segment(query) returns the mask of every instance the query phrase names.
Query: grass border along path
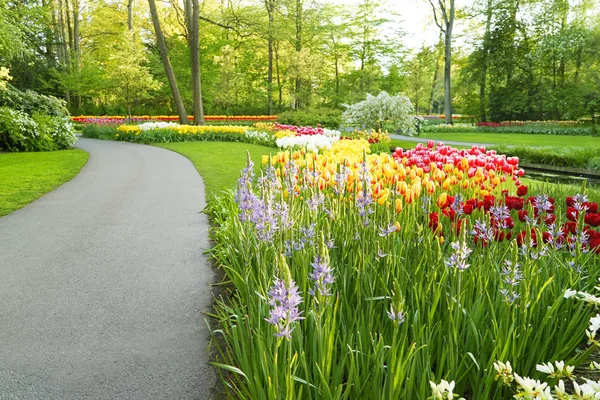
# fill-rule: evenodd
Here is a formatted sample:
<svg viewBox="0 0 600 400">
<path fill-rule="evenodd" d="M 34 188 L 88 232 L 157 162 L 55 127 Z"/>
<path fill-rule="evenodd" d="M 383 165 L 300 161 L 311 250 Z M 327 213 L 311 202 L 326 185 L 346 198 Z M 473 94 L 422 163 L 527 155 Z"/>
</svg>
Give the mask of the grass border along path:
<svg viewBox="0 0 600 400">
<path fill-rule="evenodd" d="M 237 142 L 181 142 L 177 143 L 162 143 L 153 145 L 174 151 L 188 158 L 194 165 L 204 180 L 207 203 L 220 191 L 235 188 L 238 179 L 241 171 L 245 166 L 247 161 L 247 152 L 249 152 L 255 165 L 255 172 L 259 172 L 262 155 L 276 154 L 279 149 L 252 144 Z"/>
<path fill-rule="evenodd" d="M 11 212 L 21 208 L 72 179 L 77 175 L 83 166 L 87 163 L 89 156 L 87 152 L 77 149 L 49 152 L 13 153 L 0 153 L 0 217 L 7 215 Z"/>
</svg>

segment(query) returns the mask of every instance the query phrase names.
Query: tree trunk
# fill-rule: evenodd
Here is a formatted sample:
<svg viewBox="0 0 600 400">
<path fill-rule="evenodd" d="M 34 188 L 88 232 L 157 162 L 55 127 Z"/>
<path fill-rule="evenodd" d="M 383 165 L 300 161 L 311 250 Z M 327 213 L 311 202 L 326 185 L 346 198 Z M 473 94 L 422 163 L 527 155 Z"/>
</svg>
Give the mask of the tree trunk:
<svg viewBox="0 0 600 400">
<path fill-rule="evenodd" d="M 489 53 L 490 32 L 492 16 L 492 0 L 488 0 L 486 8 L 486 20 L 485 31 L 483 41 L 483 54 L 481 70 L 480 88 L 479 95 L 480 117 L 481 121 L 485 122 L 487 121 L 486 114 L 486 106 L 485 101 L 487 81 L 488 53 Z"/>
<path fill-rule="evenodd" d="M 265 0 L 265 3 L 268 15 L 268 82 L 267 91 L 268 111 L 268 115 L 272 115 L 273 107 L 273 45 L 274 39 L 273 35 L 274 23 L 274 0 Z"/>
<path fill-rule="evenodd" d="M 299 55 L 302 49 L 302 34 L 303 0 L 296 0 L 296 13 L 295 17 L 296 29 L 295 48 L 297 57 L 299 60 Z M 298 63 L 298 69 L 295 83 L 295 87 L 296 109 L 300 109 L 303 105 L 300 98 L 301 96 L 300 92 L 301 92 L 302 81 L 300 77 L 300 67 Z"/>
<path fill-rule="evenodd" d="M 76 100 L 76 108 L 79 110 L 81 107 L 81 95 L 79 85 L 79 80 L 80 58 L 81 55 L 80 48 L 79 17 L 80 17 L 80 5 L 79 0 L 73 0 L 73 65 L 77 83 Z"/>
<path fill-rule="evenodd" d="M 128 14 L 128 20 L 127 18 L 128 29 L 129 31 L 133 30 L 133 1 L 135 0 L 128 0 L 128 6 L 127 4 Z"/>
<path fill-rule="evenodd" d="M 148 0 L 151 16 L 155 31 L 158 46 L 161 58 L 170 87 L 173 98 L 179 116 L 180 124 L 188 124 L 187 113 L 185 109 L 171 64 L 169 58 L 164 36 L 161 28 L 156 6 L 155 0 Z"/>
<path fill-rule="evenodd" d="M 435 66 L 433 79 L 429 102 L 429 108 L 428 113 L 430 116 L 433 112 L 433 105 L 435 93 L 437 86 L 438 77 L 439 71 L 439 62 L 440 58 L 439 49 L 442 43 L 442 32 L 440 29 L 440 34 L 438 42 L 435 49 Z"/>
<path fill-rule="evenodd" d="M 558 71 L 559 79 L 560 86 L 563 87 L 565 82 L 566 58 L 564 48 L 561 52 L 559 63 Z M 565 31 L 568 27 L 568 21 L 567 21 L 569 10 L 569 0 L 563 0 L 563 6 L 561 18 L 561 26 L 560 30 L 561 36 L 564 35 Z"/>
<path fill-rule="evenodd" d="M 192 78 L 192 84 L 194 123 L 196 125 L 204 125 L 204 119 L 202 99 L 201 82 L 200 57 L 199 42 L 199 0 L 185 0 L 185 10 L 188 29 L 188 42 L 190 57 L 190 62 Z"/>
<path fill-rule="evenodd" d="M 448 124 L 452 124 L 452 107 L 451 84 L 451 70 L 452 32 L 455 14 L 454 0 L 450 0 L 450 10 L 449 14 L 446 18 L 445 39 L 445 55 L 444 78 L 445 99 L 444 103 L 445 123 Z"/>
<path fill-rule="evenodd" d="M 275 67 L 277 72 L 276 77 L 278 89 L 278 110 L 280 113 L 283 109 L 283 101 L 282 96 L 283 88 L 281 82 L 281 76 L 279 64 L 279 57 L 278 46 L 276 43 L 274 48 L 275 54 Z"/>
<path fill-rule="evenodd" d="M 69 0 L 65 0 L 65 6 L 64 11 L 66 18 L 67 29 L 68 33 L 69 45 L 69 52 L 73 52 L 74 48 L 73 35 L 73 30 L 71 22 L 71 8 L 69 4 Z"/>
</svg>

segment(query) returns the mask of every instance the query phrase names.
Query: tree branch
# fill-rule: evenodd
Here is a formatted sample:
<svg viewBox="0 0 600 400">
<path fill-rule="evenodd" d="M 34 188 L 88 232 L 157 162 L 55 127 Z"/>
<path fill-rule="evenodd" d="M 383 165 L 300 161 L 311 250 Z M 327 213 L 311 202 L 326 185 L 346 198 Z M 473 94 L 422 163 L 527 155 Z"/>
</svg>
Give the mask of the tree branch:
<svg viewBox="0 0 600 400">
<path fill-rule="evenodd" d="M 445 33 L 445 30 L 439 22 L 438 19 L 437 14 L 437 10 L 432 0 L 428 0 L 432 8 L 434 17 L 435 23 L 441 31 Z"/>
</svg>

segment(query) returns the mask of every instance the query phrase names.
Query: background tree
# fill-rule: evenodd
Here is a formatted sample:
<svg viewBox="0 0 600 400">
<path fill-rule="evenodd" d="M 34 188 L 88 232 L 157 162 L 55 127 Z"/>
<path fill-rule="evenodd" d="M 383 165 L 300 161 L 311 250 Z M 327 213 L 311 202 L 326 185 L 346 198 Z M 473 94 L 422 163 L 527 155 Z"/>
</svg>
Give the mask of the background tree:
<svg viewBox="0 0 600 400">
<path fill-rule="evenodd" d="M 433 10 L 434 20 L 444 37 L 444 111 L 446 124 L 452 124 L 452 105 L 451 82 L 452 50 L 452 37 L 455 15 L 455 0 L 437 0 L 437 4 L 432 0 L 428 0 Z"/>
</svg>

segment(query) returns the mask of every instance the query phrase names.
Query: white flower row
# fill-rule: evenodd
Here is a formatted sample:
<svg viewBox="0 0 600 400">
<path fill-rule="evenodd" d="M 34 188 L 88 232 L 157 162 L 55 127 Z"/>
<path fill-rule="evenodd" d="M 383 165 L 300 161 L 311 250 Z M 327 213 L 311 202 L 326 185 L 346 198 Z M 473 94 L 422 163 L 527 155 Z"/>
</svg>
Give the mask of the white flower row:
<svg viewBox="0 0 600 400">
<path fill-rule="evenodd" d="M 272 137 L 270 133 L 253 130 L 248 130 L 243 134 L 248 138 L 249 138 L 262 141 L 270 141 Z"/>
<path fill-rule="evenodd" d="M 276 145 L 280 148 L 286 149 L 296 147 L 306 147 L 307 151 L 316 152 L 320 149 L 330 149 L 333 143 L 339 140 L 339 136 L 311 135 L 303 135 L 301 136 L 290 136 L 281 138 L 276 140 Z"/>
<path fill-rule="evenodd" d="M 138 124 L 138 128 L 142 131 L 145 131 L 157 129 L 164 129 L 172 127 L 178 126 L 179 124 L 171 122 L 147 122 L 139 125 Z"/>
</svg>

